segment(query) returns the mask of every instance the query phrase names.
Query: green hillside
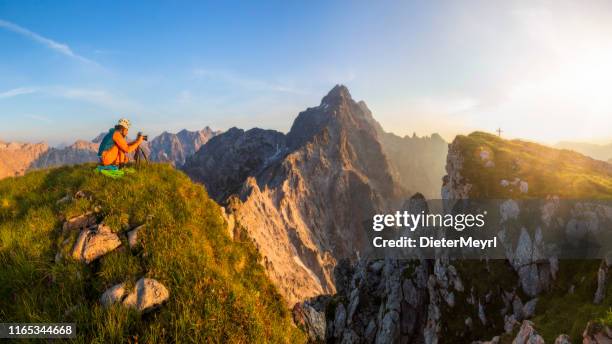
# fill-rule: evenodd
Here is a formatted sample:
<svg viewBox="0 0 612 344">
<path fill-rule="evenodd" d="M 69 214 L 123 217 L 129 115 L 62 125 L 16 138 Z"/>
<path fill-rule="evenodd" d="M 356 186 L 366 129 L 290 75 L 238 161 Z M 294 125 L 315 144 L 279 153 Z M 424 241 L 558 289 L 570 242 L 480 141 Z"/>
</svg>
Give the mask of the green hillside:
<svg viewBox="0 0 612 344">
<path fill-rule="evenodd" d="M 0 180 L 0 322 L 76 322 L 78 338 L 74 342 L 91 343 L 135 342 L 153 343 L 158 342 L 286 343 L 305 342 L 305 336 L 292 325 L 289 313 L 280 296 L 265 275 L 254 246 L 248 242 L 235 242 L 229 238 L 218 207 L 208 196 L 204 188 L 191 182 L 186 176 L 166 165 L 149 165 L 116 181 L 93 172 L 93 164 L 28 173 L 25 177 Z M 122 246 L 90 264 L 73 260 L 69 254 L 78 233 L 61 233 L 63 220 L 88 211 L 96 211 L 97 219 L 110 227 L 121 238 Z M 130 286 L 142 276 L 155 279 L 167 287 L 170 293 L 168 301 L 158 310 L 147 314 L 139 314 L 135 310 L 118 305 L 106 308 L 100 304 L 99 298 L 107 288 L 126 281 Z M 130 250 L 124 232 L 141 224 L 145 225 L 138 235 L 142 243 L 140 249 Z M 59 200 L 78 191 L 86 197 Z M 65 258 L 55 259 L 58 252 Z"/>
<path fill-rule="evenodd" d="M 519 140 L 505 140 L 493 135 L 481 132 L 475 132 L 467 136 L 457 136 L 453 144 L 460 147 L 464 158 L 464 167 L 461 173 L 473 186 L 471 197 L 497 198 L 516 197 L 544 198 L 550 195 L 555 195 L 561 198 L 590 199 L 612 199 L 612 165 L 602 161 L 595 160 L 572 151 L 556 149 L 530 142 Z M 501 185 L 502 180 L 513 181 L 516 177 L 528 182 L 529 190 L 526 195 L 519 195 L 515 188 L 513 194 L 510 189 Z M 494 166 L 485 167 L 486 161 L 480 156 L 483 151 L 487 152 L 489 160 L 494 161 Z"/>
</svg>

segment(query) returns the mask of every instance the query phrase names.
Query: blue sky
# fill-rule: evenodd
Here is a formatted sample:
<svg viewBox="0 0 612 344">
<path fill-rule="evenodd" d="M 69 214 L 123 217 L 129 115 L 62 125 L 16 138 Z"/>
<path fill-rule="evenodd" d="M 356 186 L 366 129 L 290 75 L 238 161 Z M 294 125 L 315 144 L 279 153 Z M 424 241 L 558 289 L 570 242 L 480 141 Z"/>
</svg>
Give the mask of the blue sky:
<svg viewBox="0 0 612 344">
<path fill-rule="evenodd" d="M 197 129 L 209 125 L 215 129 L 262 127 L 287 131 L 298 112 L 316 104 L 335 83 L 346 83 L 355 98 L 365 100 L 385 129 L 401 134 L 439 132 L 448 139 L 477 129 L 491 131 L 501 126 L 508 136 L 550 142 L 565 139 L 589 141 L 612 140 L 612 102 L 608 94 L 612 80 L 612 2 L 467 2 L 345 1 L 186 2 L 0 1 L 0 140 L 45 141 L 55 144 L 71 142 L 78 138 L 89 139 L 112 125 L 120 117 L 129 117 L 136 128 L 156 135 L 164 130 Z"/>
</svg>

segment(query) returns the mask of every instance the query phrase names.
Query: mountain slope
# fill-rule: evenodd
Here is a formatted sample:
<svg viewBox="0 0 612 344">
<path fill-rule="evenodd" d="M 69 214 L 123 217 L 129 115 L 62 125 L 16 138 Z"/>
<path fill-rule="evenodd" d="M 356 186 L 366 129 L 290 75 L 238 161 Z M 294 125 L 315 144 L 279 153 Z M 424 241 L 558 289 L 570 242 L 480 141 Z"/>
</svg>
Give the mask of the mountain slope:
<svg viewBox="0 0 612 344">
<path fill-rule="evenodd" d="M 0 179 L 13 176 L 23 175 L 27 170 L 30 164 L 50 148 L 44 143 L 30 144 L 32 143 L 5 143 L 0 141 Z"/>
<path fill-rule="evenodd" d="M 95 162 L 98 160 L 97 155 L 99 144 L 80 140 L 69 146 L 62 148 L 52 148 L 43 153 L 29 165 L 28 169 L 37 169 L 79 164 L 90 162 Z"/>
<path fill-rule="evenodd" d="M 22 177 L 0 181 L 0 289 L 0 318 L 9 322 L 77 322 L 77 342 L 96 343 L 125 342 L 280 342 L 291 343 L 304 341 L 302 334 L 292 325 L 280 296 L 264 274 L 253 246 L 247 242 L 233 242 L 229 236 L 219 208 L 207 195 L 202 187 L 192 183 L 186 176 L 165 165 L 150 165 L 116 181 L 93 172 L 93 164 L 31 172 Z M 143 277 L 149 278 L 143 286 L 162 285 L 170 297 L 158 309 L 141 314 L 130 306 L 130 294 L 119 304 L 106 307 L 102 304 L 111 287 L 123 282 L 127 291 Z M 86 236 L 83 256 L 101 252 L 109 242 L 114 243 L 110 250 L 89 264 L 73 258 L 81 238 L 88 229 L 79 229 L 80 225 L 90 225 L 92 221 L 100 223 Z M 145 308 L 148 299 L 138 291 L 136 309 Z M 133 228 L 141 225 L 136 236 L 132 236 Z M 85 217 L 73 218 L 85 213 Z"/>
</svg>

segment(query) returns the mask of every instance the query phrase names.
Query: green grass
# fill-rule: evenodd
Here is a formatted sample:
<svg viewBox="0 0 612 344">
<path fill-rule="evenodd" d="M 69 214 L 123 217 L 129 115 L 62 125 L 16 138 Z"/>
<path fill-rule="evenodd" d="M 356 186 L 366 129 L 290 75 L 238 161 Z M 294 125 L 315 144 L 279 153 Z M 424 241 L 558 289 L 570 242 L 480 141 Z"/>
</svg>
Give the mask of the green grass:
<svg viewBox="0 0 612 344">
<path fill-rule="evenodd" d="M 589 320 L 612 326 L 612 285 L 608 281 L 604 300 L 599 306 L 592 303 L 597 284 L 597 274 L 599 261 L 585 260 L 566 260 L 561 263 L 557 279 L 551 291 L 541 296 L 537 306 L 538 313 L 533 320 L 539 332 L 547 342 L 553 342 L 558 334 L 565 333 L 571 337 L 573 342 L 578 343 L 582 341 L 582 334 Z M 573 284 L 574 292 L 569 294 L 568 291 Z"/>
<path fill-rule="evenodd" d="M 493 135 L 481 132 L 475 132 L 467 136 L 460 135 L 456 137 L 455 141 L 461 148 L 464 159 L 464 166 L 461 172 L 468 182 L 473 184 L 470 197 L 475 198 L 544 198 L 550 195 L 554 195 L 568 199 L 612 199 L 612 165 L 605 162 L 592 159 L 572 151 L 555 149 L 538 144 L 519 140 L 505 140 Z M 520 194 L 515 186 L 513 191 L 500 185 L 502 178 L 511 181 L 517 177 L 528 182 L 529 186 L 528 195 Z M 486 168 L 480 156 L 482 150 L 488 151 L 495 167 Z"/>
<path fill-rule="evenodd" d="M 84 343 L 153 342 L 286 343 L 305 342 L 304 334 L 293 326 L 283 300 L 265 274 L 254 246 L 249 242 L 234 242 L 228 236 L 217 205 L 208 196 L 204 188 L 191 182 L 185 175 L 167 166 L 151 164 L 122 179 L 114 180 L 93 172 L 94 165 L 85 165 L 33 172 L 18 178 L 0 180 L 0 322 L 76 322 L 78 338 L 73 341 Z M 59 250 L 67 257 L 77 233 L 69 233 L 65 238 L 59 230 L 64 219 L 97 208 L 98 217 L 118 233 L 140 224 L 146 225 L 139 235 L 145 245 L 134 253 L 127 248 L 125 236 L 121 235 L 123 247 L 88 265 L 66 258 L 55 264 L 54 257 Z M 104 309 L 99 303 L 99 297 L 109 286 L 126 281 L 131 284 L 143 276 L 157 279 L 170 290 L 170 300 L 158 311 L 144 316 L 118 306 Z M 73 194 L 80 189 L 92 196 L 61 204 L 55 203 L 67 194 Z"/>
</svg>

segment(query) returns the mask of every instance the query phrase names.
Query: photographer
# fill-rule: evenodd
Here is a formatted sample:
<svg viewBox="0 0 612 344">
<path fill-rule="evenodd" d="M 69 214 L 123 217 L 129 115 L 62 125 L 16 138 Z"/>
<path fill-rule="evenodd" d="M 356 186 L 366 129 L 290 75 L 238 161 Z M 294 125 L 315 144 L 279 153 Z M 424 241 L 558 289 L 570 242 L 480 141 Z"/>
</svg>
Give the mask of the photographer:
<svg viewBox="0 0 612 344">
<path fill-rule="evenodd" d="M 120 119 L 117 125 L 113 128 L 111 128 L 101 142 L 98 154 L 101 164 L 104 166 L 114 165 L 119 166 L 126 164 L 129 160 L 128 154 L 136 150 L 140 146 L 142 142 L 146 140 L 146 136 L 144 136 L 139 133 L 137 139 L 131 143 L 127 143 L 126 138 L 131 125 L 128 119 Z"/>
</svg>

